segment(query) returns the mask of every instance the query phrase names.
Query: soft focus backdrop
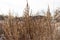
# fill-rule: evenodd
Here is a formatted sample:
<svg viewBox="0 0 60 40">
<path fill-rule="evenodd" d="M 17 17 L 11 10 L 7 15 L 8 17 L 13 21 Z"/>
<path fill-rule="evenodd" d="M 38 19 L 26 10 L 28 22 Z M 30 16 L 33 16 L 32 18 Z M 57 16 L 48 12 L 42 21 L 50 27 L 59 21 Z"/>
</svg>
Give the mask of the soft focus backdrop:
<svg viewBox="0 0 60 40">
<path fill-rule="evenodd" d="M 23 11 L 26 5 L 26 0 L 0 0 L 0 14 L 7 15 L 9 11 L 9 9 L 10 9 L 12 13 L 19 13 L 18 14 L 18 16 L 22 16 L 23 15 Z M 57 10 L 60 6 L 60 0 L 28 0 L 28 1 L 30 8 L 31 11 L 31 8 L 34 15 L 37 11 L 45 10 L 43 11 L 47 11 L 48 6 L 49 4 L 50 9 L 52 13 L 52 15 L 55 10 L 56 8 Z M 14 15 L 16 14 L 12 14 Z"/>
</svg>

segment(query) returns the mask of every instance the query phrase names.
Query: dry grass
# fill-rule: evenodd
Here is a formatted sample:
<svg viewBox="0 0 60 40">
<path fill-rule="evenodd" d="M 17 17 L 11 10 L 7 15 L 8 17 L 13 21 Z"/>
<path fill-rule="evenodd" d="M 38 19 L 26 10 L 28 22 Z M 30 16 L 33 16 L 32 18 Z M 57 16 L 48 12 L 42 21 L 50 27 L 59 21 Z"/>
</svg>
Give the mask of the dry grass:
<svg viewBox="0 0 60 40">
<path fill-rule="evenodd" d="M 55 29 L 55 26 L 53 27 L 51 26 L 51 15 L 48 16 L 44 16 L 44 18 L 40 19 L 39 20 L 35 19 L 35 21 L 31 19 L 31 17 L 29 16 L 29 11 L 27 11 L 27 13 L 25 12 L 25 16 L 23 18 L 24 18 L 23 23 L 20 22 L 18 19 L 17 20 L 13 21 L 13 19 L 14 17 L 12 17 L 12 15 L 9 13 L 9 16 L 8 19 L 4 21 L 4 24 L 2 28 L 3 28 L 4 31 L 4 34 L 5 34 L 5 40 L 55 40 L 55 37 L 54 36 L 55 36 L 54 31 L 56 33 L 54 29 Z M 28 15 L 27 14 L 28 13 Z M 54 28 L 54 29 L 53 28 Z"/>
</svg>

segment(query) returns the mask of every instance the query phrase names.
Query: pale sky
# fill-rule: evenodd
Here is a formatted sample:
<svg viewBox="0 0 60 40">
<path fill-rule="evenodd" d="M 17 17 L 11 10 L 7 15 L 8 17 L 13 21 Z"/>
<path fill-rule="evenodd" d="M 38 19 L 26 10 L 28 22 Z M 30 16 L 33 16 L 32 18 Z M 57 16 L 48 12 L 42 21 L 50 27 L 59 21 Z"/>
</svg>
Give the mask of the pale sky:
<svg viewBox="0 0 60 40">
<path fill-rule="evenodd" d="M 13 13 L 18 13 L 19 16 L 22 16 L 23 15 L 23 11 L 26 6 L 26 0 L 0 0 L 0 14 L 4 14 L 4 15 L 8 14 L 9 10 L 10 9 L 12 13 L 15 12 Z M 58 8 L 60 7 L 60 0 L 28 0 L 28 1 L 30 8 L 31 9 L 32 9 L 33 14 L 37 12 L 37 11 L 41 11 L 42 10 L 47 11 L 48 3 L 50 8 L 50 9 L 53 15 L 53 11 Z"/>
</svg>

